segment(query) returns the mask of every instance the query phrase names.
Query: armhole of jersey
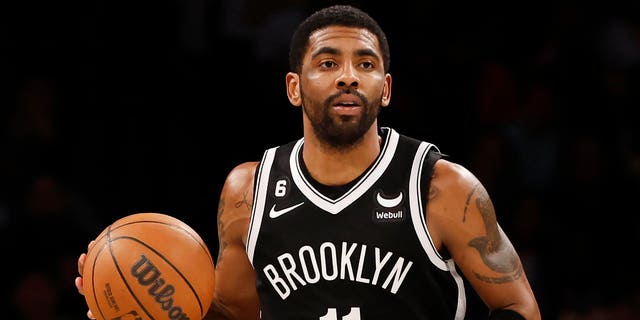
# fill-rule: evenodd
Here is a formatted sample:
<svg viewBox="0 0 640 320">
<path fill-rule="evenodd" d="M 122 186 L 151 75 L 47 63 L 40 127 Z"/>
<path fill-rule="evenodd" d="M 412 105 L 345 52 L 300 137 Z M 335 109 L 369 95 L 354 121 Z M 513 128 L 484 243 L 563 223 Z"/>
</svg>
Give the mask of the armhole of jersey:
<svg viewBox="0 0 640 320">
<path fill-rule="evenodd" d="M 258 166 L 258 168 L 254 178 L 254 197 L 247 237 L 246 250 L 249 261 L 253 264 L 253 259 L 258 233 L 259 233 L 262 221 L 266 196 L 268 185 L 269 177 L 275 156 L 276 148 L 269 149 L 264 152 L 263 157 Z"/>
<path fill-rule="evenodd" d="M 433 265 L 444 271 L 449 270 L 449 266 L 443 257 L 437 252 L 427 228 L 425 211 L 428 198 L 428 190 L 435 162 L 441 158 L 441 154 L 435 145 L 425 142 L 421 142 L 417 150 L 412 164 L 409 187 L 410 201 L 410 209 L 413 225 L 417 236 L 425 252 Z"/>
<path fill-rule="evenodd" d="M 424 204 L 426 207 L 428 200 L 427 196 L 433 174 L 435 163 L 440 159 L 445 156 L 438 150 L 436 146 L 432 145 L 427 152 L 426 160 L 423 163 L 421 176 L 420 183 L 421 190 L 428 192 L 420 194 L 425 198 L 423 205 Z"/>
<path fill-rule="evenodd" d="M 444 271 L 449 271 L 453 278 L 457 287 L 457 296 L 456 313 L 453 319 L 460 320 L 465 318 L 467 303 L 463 279 L 457 271 L 455 262 L 451 259 L 446 259 L 437 252 L 427 228 L 425 211 L 428 200 L 428 192 L 433 174 L 434 166 L 437 161 L 447 155 L 441 153 L 437 147 L 426 142 L 422 142 L 417 151 L 412 168 L 411 176 L 410 195 L 418 199 L 411 199 L 411 213 L 416 233 L 420 241 L 432 264 Z"/>
</svg>

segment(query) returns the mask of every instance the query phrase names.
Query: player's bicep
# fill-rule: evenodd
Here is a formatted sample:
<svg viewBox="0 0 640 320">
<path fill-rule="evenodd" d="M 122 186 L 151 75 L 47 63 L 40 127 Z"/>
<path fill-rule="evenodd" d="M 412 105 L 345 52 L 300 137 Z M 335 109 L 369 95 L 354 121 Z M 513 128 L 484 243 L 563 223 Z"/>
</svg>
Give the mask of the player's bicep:
<svg viewBox="0 0 640 320">
<path fill-rule="evenodd" d="M 240 253 L 246 255 L 243 249 L 251 217 L 251 213 L 253 204 L 253 188 L 254 184 L 253 180 L 257 164 L 256 162 L 250 162 L 239 165 L 230 172 L 225 181 L 218 204 L 217 215 L 217 230 L 219 245 L 217 263 L 222 263 L 227 252 L 227 246 L 234 245 L 242 249 Z M 230 253 L 235 254 L 235 250 Z"/>
<path fill-rule="evenodd" d="M 245 251 L 245 239 L 251 216 L 254 165 L 241 165 L 231 172 L 226 181 L 218 205 L 217 224 L 219 247 L 216 266 L 216 277 L 214 301 L 210 315 L 207 319 L 258 319 L 259 305 L 255 283 L 255 273 Z"/>
<path fill-rule="evenodd" d="M 463 205 L 462 214 L 458 222 L 458 228 L 464 232 L 452 233 L 450 242 L 455 248 L 450 248 L 453 257 L 458 259 L 469 274 L 468 276 L 474 280 L 483 283 L 496 284 L 514 281 L 522 275 L 522 266 L 515 250 L 504 232 L 499 226 L 493 204 L 486 190 L 480 183 L 476 182 L 468 191 Z"/>
<path fill-rule="evenodd" d="M 221 244 L 216 267 L 216 283 L 214 305 L 212 306 L 213 314 L 218 317 L 213 319 L 256 319 L 258 315 L 259 304 L 255 284 L 255 274 L 246 254 L 242 241 L 238 241 L 240 234 L 245 228 L 244 223 L 239 222 L 226 227 L 225 231 L 226 235 L 221 237 L 221 241 L 225 241 L 225 245 Z M 224 239 L 232 234 L 236 234 L 235 239 Z"/>
<path fill-rule="evenodd" d="M 461 271 L 491 309 L 501 308 L 511 305 L 516 305 L 530 298 L 530 294 L 520 259 L 504 231 L 499 226 L 493 204 L 487 191 L 475 176 L 462 167 L 450 163 L 441 166 L 434 177 L 433 188 L 439 188 L 431 201 L 435 204 L 430 211 L 432 227 L 442 246 L 454 260 Z"/>
</svg>

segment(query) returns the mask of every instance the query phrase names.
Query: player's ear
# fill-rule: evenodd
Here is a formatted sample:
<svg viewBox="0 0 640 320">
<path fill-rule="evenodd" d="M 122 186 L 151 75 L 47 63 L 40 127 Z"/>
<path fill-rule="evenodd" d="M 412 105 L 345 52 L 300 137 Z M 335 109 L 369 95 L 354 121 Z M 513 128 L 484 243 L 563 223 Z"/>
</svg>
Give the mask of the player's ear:
<svg viewBox="0 0 640 320">
<path fill-rule="evenodd" d="M 392 78 L 390 74 L 386 74 L 385 79 L 385 81 L 382 94 L 381 102 L 381 106 L 384 107 L 388 106 L 390 104 L 391 96 L 391 90 Z"/>
<path fill-rule="evenodd" d="M 301 106 L 302 102 L 300 91 L 300 85 L 299 76 L 297 73 L 289 72 L 286 76 L 286 81 L 287 95 L 290 102 L 293 106 Z"/>
</svg>

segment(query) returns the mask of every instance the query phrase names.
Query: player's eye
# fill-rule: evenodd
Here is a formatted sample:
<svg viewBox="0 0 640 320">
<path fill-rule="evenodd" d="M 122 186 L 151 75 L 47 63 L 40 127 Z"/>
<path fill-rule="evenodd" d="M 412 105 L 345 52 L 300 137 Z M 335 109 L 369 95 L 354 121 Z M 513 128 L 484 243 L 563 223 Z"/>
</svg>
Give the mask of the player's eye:
<svg viewBox="0 0 640 320">
<path fill-rule="evenodd" d="M 322 68 L 329 69 L 335 67 L 336 65 L 337 64 L 332 61 L 328 60 L 327 61 L 323 61 L 320 65 Z"/>
<path fill-rule="evenodd" d="M 366 61 L 368 62 L 362 62 L 361 65 L 364 69 L 370 69 L 374 68 L 374 64 L 372 62 Z"/>
</svg>

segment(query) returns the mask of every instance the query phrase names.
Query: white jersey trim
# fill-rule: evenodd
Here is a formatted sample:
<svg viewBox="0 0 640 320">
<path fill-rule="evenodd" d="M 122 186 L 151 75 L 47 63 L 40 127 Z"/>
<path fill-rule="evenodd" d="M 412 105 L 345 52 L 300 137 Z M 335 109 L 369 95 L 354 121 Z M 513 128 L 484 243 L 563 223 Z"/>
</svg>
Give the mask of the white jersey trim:
<svg viewBox="0 0 640 320">
<path fill-rule="evenodd" d="M 263 216 L 266 199 L 266 195 L 268 187 L 269 178 L 277 147 L 266 150 L 265 152 L 256 176 L 254 197 L 254 201 L 252 209 L 249 228 L 247 236 L 246 251 L 250 262 L 253 264 L 253 260 L 257 238 L 260 230 Z"/>
<path fill-rule="evenodd" d="M 384 127 L 383 130 L 390 130 L 382 146 L 381 156 L 377 158 L 374 164 L 360 179 L 352 188 L 339 198 L 334 200 L 327 197 L 313 187 L 311 183 L 306 178 L 302 172 L 301 165 L 299 162 L 299 154 L 304 143 L 303 139 L 298 140 L 294 147 L 289 160 L 293 181 L 304 196 L 321 209 L 332 214 L 337 214 L 356 200 L 366 192 L 383 174 L 389 165 L 395 153 L 399 139 L 399 135 L 394 129 Z"/>
<path fill-rule="evenodd" d="M 409 186 L 410 211 L 414 228 L 416 233 L 423 248 L 430 260 L 435 266 L 444 271 L 448 270 L 446 263 L 442 257 L 437 251 L 427 228 L 425 219 L 426 215 L 424 211 L 424 204 L 422 200 L 423 191 L 421 189 L 420 183 L 422 179 L 422 167 L 429 150 L 435 146 L 426 142 L 422 142 L 418 148 L 412 165 Z"/>
<path fill-rule="evenodd" d="M 458 273 L 453 258 L 446 261 L 449 268 L 450 272 L 454 279 L 456 283 L 458 290 L 458 300 L 455 317 L 453 318 L 456 320 L 462 320 L 465 318 L 467 306 L 466 294 L 462 277 Z"/>
<path fill-rule="evenodd" d="M 434 148 L 438 150 L 435 145 L 425 142 L 421 142 L 415 155 L 411 170 L 410 180 L 409 184 L 410 208 L 411 217 L 416 234 L 423 248 L 432 264 L 444 271 L 449 271 L 457 285 L 458 299 L 456 313 L 454 319 L 459 320 L 463 320 L 466 313 L 466 295 L 462 278 L 457 272 L 455 262 L 451 259 L 446 260 L 440 255 L 436 249 L 427 227 L 426 222 L 425 205 L 422 200 L 423 195 L 423 191 L 421 190 L 422 172 L 423 165 L 430 149 Z"/>
</svg>

